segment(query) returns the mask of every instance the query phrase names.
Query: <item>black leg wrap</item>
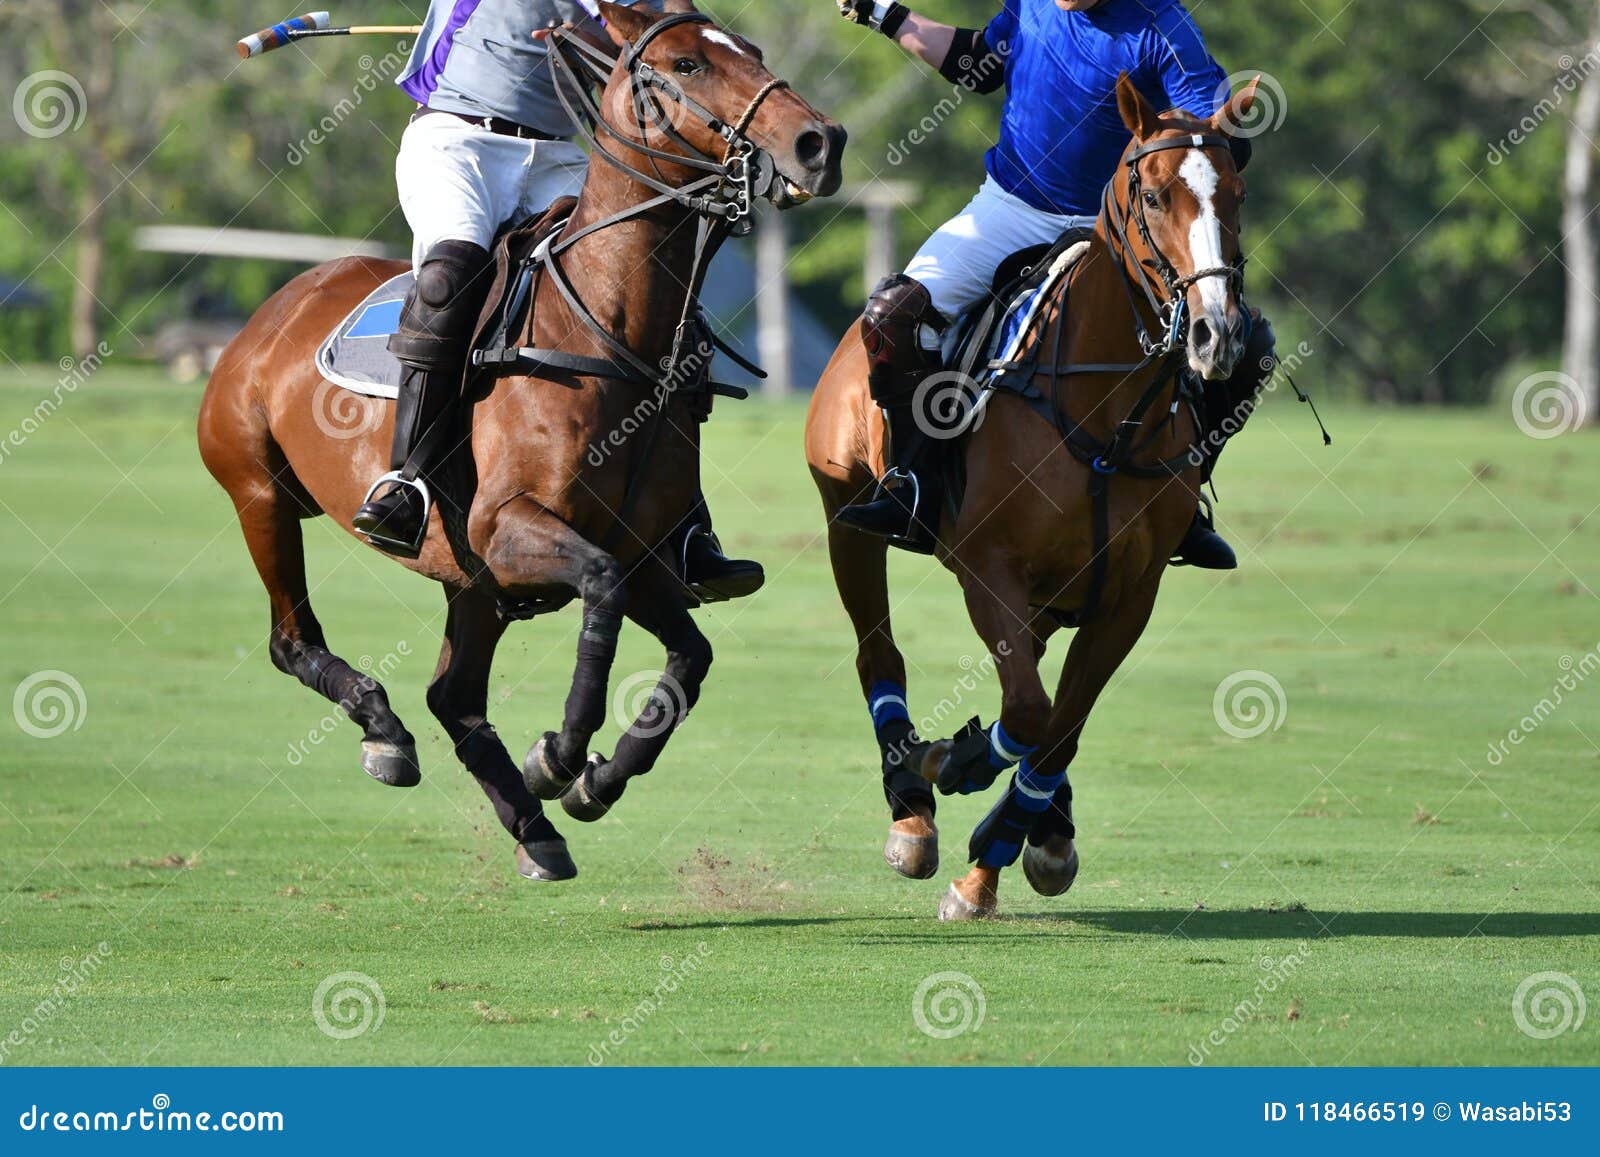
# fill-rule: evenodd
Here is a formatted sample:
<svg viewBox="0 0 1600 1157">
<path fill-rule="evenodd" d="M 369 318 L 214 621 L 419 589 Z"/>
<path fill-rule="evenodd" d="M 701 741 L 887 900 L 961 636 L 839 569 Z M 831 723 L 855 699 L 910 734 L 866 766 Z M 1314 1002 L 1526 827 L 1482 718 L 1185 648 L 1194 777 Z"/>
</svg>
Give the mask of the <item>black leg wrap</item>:
<svg viewBox="0 0 1600 1157">
<path fill-rule="evenodd" d="M 1075 825 L 1072 816 L 1073 793 L 1070 779 L 1066 779 L 1054 794 L 1049 807 L 1035 818 L 1028 835 L 1028 842 L 1035 846 L 1040 846 L 1052 837 L 1076 838 Z"/>
<path fill-rule="evenodd" d="M 942 794 L 971 794 L 988 790 L 999 776 L 1001 770 L 995 768 L 989 760 L 990 743 L 988 732 L 978 717 L 973 717 L 953 738 L 950 752 L 940 767 L 937 785 Z"/>
<path fill-rule="evenodd" d="M 920 809 L 933 816 L 936 808 L 935 798 L 929 785 L 916 770 L 906 765 L 916 756 L 922 744 L 910 720 L 897 720 L 888 721 L 877 733 L 882 759 L 882 775 L 885 795 L 893 820 L 908 818 Z"/>
<path fill-rule="evenodd" d="M 622 623 L 622 616 L 608 611 L 596 609 L 586 612 L 577 650 L 578 660 L 573 682 L 566 705 L 566 716 L 574 725 L 591 734 L 602 726 L 605 720 L 606 696 L 611 667 L 615 657 Z"/>
<path fill-rule="evenodd" d="M 543 804 L 527 790 L 522 777 L 491 724 L 481 719 L 466 719 L 451 727 L 457 757 L 480 784 L 499 820 L 511 836 L 519 843 L 533 843 L 560 838 L 559 833 L 543 812 Z"/>
</svg>

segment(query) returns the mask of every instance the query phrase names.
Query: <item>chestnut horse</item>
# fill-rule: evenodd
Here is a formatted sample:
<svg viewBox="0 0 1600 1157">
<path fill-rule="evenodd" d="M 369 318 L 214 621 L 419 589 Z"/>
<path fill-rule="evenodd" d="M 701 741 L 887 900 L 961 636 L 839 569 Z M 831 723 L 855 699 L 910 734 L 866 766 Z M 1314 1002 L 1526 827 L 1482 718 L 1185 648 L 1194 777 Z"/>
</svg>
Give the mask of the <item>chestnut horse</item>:
<svg viewBox="0 0 1600 1157">
<path fill-rule="evenodd" d="M 1078 868 L 1067 773 L 1090 709 L 1146 627 L 1167 562 L 1194 516 L 1200 479 L 1199 420 L 1185 399 L 1183 367 L 1206 379 L 1227 378 L 1243 344 L 1237 226 L 1242 187 L 1226 137 L 1254 102 L 1253 83 L 1208 122 L 1156 111 L 1123 76 L 1116 97 L 1132 139 L 1110 184 L 1088 249 L 1035 315 L 1018 387 L 985 394 L 983 417 L 963 434 L 964 496 L 941 513 L 937 556 L 962 585 L 969 616 L 995 663 L 1003 694 L 999 730 L 969 728 L 952 740 L 927 743 L 912 728 L 905 700 L 905 662 L 892 636 L 885 541 L 833 521 L 835 511 L 870 495 L 884 463 L 884 423 L 867 390 L 868 360 L 857 328 L 844 337 L 815 392 L 807 424 L 806 455 L 830 520 L 829 547 L 838 591 L 857 634 L 857 670 L 878 732 L 892 823 L 885 856 L 902 875 L 926 879 L 938 869 L 932 781 L 944 793 L 981 790 L 1026 754 L 1004 797 L 972 836 L 970 873 L 952 884 L 940 904 L 941 919 L 971 919 L 994 912 L 1001 869 L 1022 854 L 1027 877 L 1040 894 L 1057 895 L 1069 888 Z M 1053 701 L 1038 672 L 1046 639 L 1063 623 L 1078 626 Z"/>
<path fill-rule="evenodd" d="M 698 319 L 697 276 L 727 233 L 765 196 L 780 208 L 838 190 L 844 132 L 771 74 L 755 46 L 718 28 L 683 0 L 670 0 L 665 14 L 602 4 L 617 59 L 558 32 L 551 64 L 573 81 L 582 66 L 605 88 L 597 105 L 586 87 L 570 97 L 595 114 L 595 157 L 571 218 L 551 245 L 525 317 L 510 333 L 539 370 L 510 359 L 505 377 L 464 397 L 454 461 L 467 460 L 462 487 L 438 493 L 424 550 L 403 566 L 443 584 L 448 608 L 444 645 L 426 701 L 517 844 L 518 871 L 532 879 L 568 879 L 577 871 L 540 801 L 559 797 L 574 818 L 593 821 L 617 801 L 629 779 L 651 770 L 675 727 L 694 705 L 713 658 L 664 543 L 691 510 L 699 491 L 699 418 L 706 395 L 655 369 L 683 365 L 682 334 Z M 407 268 L 400 263 L 353 259 L 323 265 L 294 280 L 265 304 L 221 357 L 198 417 L 201 457 L 235 504 L 248 548 L 270 598 L 272 662 L 340 706 L 364 732 L 362 765 L 380 782 L 407 787 L 420 781 L 414 743 L 378 682 L 332 653 L 309 602 L 300 523 L 325 512 L 347 532 L 370 480 L 387 468 L 393 403 L 349 396 L 338 404 L 357 409 L 354 437 L 330 437 L 316 409 L 330 387 L 313 366 L 319 343 L 374 289 Z M 547 610 L 582 599 L 583 627 L 562 729 L 544 734 L 520 771 L 486 719 L 488 679 L 508 608 Z M 609 677 L 623 615 L 659 638 L 668 656 L 653 698 L 608 760 L 587 753 L 606 716 Z"/>
</svg>

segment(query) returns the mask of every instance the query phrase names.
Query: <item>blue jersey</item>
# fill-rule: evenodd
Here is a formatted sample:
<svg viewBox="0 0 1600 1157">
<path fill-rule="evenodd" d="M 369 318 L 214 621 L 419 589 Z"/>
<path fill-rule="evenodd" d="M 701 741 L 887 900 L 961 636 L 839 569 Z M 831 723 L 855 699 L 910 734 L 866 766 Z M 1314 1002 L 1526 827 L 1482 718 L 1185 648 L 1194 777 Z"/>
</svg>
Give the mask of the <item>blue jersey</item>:
<svg viewBox="0 0 1600 1157">
<path fill-rule="evenodd" d="M 1177 108 L 1202 118 L 1211 116 L 1227 97 L 1227 77 L 1210 55 L 1191 17 L 1178 0 L 1108 0 L 1087 11 L 1064 12 L 1051 0 L 1005 0 L 1004 8 L 985 29 L 988 48 L 1004 59 L 1007 92 L 998 144 L 987 154 L 986 169 L 1002 188 L 1040 210 L 1058 214 L 1092 216 L 1098 212 L 1101 193 L 1130 137 L 1118 111 L 1115 89 L 1119 74 L 1125 72 L 1157 109 Z"/>
</svg>

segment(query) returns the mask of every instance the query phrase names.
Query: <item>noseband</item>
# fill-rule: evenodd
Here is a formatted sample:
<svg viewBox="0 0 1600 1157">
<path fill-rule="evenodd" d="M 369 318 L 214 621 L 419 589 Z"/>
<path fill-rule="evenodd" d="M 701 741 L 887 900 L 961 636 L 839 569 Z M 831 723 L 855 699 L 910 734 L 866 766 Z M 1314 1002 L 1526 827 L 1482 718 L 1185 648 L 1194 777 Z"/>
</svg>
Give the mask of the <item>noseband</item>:
<svg viewBox="0 0 1600 1157">
<path fill-rule="evenodd" d="M 1229 141 L 1221 135 L 1195 133 L 1148 142 L 1129 151 L 1122 163 L 1127 167 L 1126 205 L 1119 205 L 1114 195 L 1115 180 L 1108 182 L 1103 195 L 1103 208 L 1112 235 L 1114 255 L 1119 258 L 1124 283 L 1132 304 L 1134 287 L 1138 288 L 1161 321 L 1164 333 L 1159 341 L 1150 336 L 1137 307 L 1133 311 L 1141 347 L 1148 357 L 1164 356 L 1183 346 L 1187 337 L 1183 321 L 1187 310 L 1186 291 L 1197 282 L 1212 277 L 1224 277 L 1235 294 L 1242 290 L 1245 261 L 1242 256 L 1235 264 L 1204 269 L 1181 277 L 1169 259 L 1155 244 L 1148 225 L 1141 194 L 1144 185 L 1138 162 L 1153 153 L 1176 149 L 1229 149 Z M 1127 227 L 1131 219 L 1158 275 L 1164 294 L 1159 292 L 1132 249 Z"/>
<path fill-rule="evenodd" d="M 556 29 L 550 61 L 557 77 L 556 95 L 597 156 L 659 194 L 661 199 L 647 203 L 651 209 L 664 198 L 679 202 L 703 217 L 717 218 L 739 235 L 749 231 L 753 204 L 758 197 L 774 197 L 783 183 L 770 156 L 746 135 L 768 96 L 790 85 L 775 77 L 757 92 L 737 119 L 729 123 L 688 96 L 677 83 L 644 60 L 643 53 L 662 33 L 684 24 L 709 24 L 711 19 L 700 12 L 669 14 L 649 27 L 623 54 L 622 65 L 627 75 L 637 141 L 612 131 L 611 138 L 649 163 L 653 173 L 645 173 L 601 145 L 594 128 L 607 122 L 578 69 L 591 80 L 605 86 L 616 61 L 581 38 Z M 661 103 L 663 98 L 682 108 L 727 144 L 720 159 L 713 157 L 690 143 L 676 130 Z M 662 161 L 707 174 L 683 186 L 672 185 L 663 178 L 659 166 Z M 645 144 L 652 125 L 684 152 L 670 152 Z"/>
</svg>

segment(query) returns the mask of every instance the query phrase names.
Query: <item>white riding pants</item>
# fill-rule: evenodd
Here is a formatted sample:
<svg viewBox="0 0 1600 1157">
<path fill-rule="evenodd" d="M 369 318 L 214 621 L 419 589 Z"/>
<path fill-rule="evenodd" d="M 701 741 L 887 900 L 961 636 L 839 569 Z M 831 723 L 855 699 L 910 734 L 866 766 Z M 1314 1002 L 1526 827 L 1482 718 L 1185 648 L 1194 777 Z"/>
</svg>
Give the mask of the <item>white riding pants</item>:
<svg viewBox="0 0 1600 1157">
<path fill-rule="evenodd" d="M 589 160 L 585 151 L 571 141 L 526 140 L 493 134 L 487 128 L 448 114 L 435 113 L 415 119 L 405 130 L 396 164 L 396 175 L 401 207 L 414 235 L 413 263 L 416 268 L 438 243 L 451 240 L 473 242 L 488 251 L 502 226 L 542 211 L 559 198 L 580 192 Z"/>
</svg>

